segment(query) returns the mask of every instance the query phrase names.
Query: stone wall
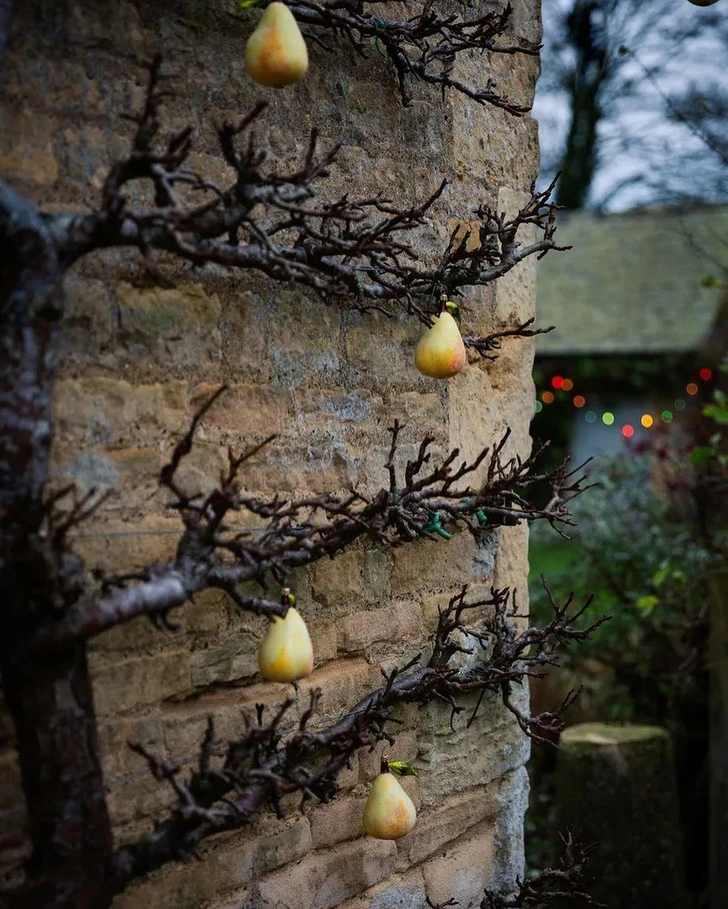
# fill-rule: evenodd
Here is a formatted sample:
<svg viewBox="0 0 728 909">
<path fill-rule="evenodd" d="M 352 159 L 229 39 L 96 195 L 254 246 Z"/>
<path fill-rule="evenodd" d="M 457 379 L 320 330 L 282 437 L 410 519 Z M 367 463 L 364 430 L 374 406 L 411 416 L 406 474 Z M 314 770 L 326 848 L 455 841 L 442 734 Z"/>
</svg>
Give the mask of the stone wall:
<svg viewBox="0 0 728 909">
<path fill-rule="evenodd" d="M 405 424 L 402 457 L 409 456 L 424 432 L 432 432 L 440 453 L 457 444 L 469 456 L 512 426 L 510 451 L 527 454 L 533 397 L 531 341 L 507 341 L 497 362 L 475 361 L 449 383 L 425 379 L 414 369 L 413 350 L 421 328 L 415 321 L 352 314 L 256 276 L 161 263 L 170 287 L 151 284 L 136 254 L 108 252 L 87 258 L 68 276 L 64 360 L 56 401 L 55 481 L 115 492 L 77 542 L 92 569 L 126 570 L 172 554 L 178 523 L 155 484 L 160 466 L 200 402 L 224 381 L 231 391 L 206 417 L 183 478 L 190 488 L 206 489 L 219 474 L 228 444 L 239 447 L 275 431 L 277 440 L 245 470 L 244 487 L 262 495 L 378 488 L 384 479 L 388 428 L 397 417 Z M 194 123 L 197 139 L 192 162 L 212 176 L 225 177 L 213 130 L 214 122 L 243 115 L 261 96 L 272 104 L 257 134 L 273 159 L 289 165 L 303 152 L 311 127 L 318 127 L 323 148 L 343 143 L 327 192 L 386 193 L 398 201 L 421 200 L 446 176 L 451 185 L 416 241 L 421 256 L 431 255 L 480 200 L 513 211 L 537 171 L 535 122 L 415 85 L 413 105 L 402 108 L 390 68 L 375 51 L 364 61 L 336 39 L 331 54 L 311 43 L 311 74 L 299 85 L 279 93 L 254 86 L 242 70 L 242 51 L 256 13 L 233 20 L 234 2 L 203 0 L 105 3 L 100 0 L 26 0 L 18 4 L 0 111 L 0 173 L 35 202 L 58 211 L 93 205 L 108 165 L 127 149 L 132 127 L 123 117 L 138 109 L 145 85 L 144 63 L 161 47 L 175 94 L 165 106 L 170 129 Z M 417 762 L 421 777 L 404 781 L 420 811 L 415 832 L 396 844 L 360 836 L 360 813 L 382 749 L 360 754 L 331 804 L 290 809 L 284 821 L 265 816 L 250 830 L 207 841 L 199 860 L 168 867 L 116 899 L 118 909 L 264 906 L 287 907 L 414 907 L 455 897 L 466 907 L 484 888 L 520 870 L 528 746 L 510 717 L 494 701 L 471 728 L 449 728 L 449 708 L 407 709 L 392 756 Z M 95 641 L 91 656 L 109 802 L 119 843 L 146 830 L 171 799 L 125 743 L 137 740 L 182 763 L 194 758 L 209 714 L 224 740 L 242 730 L 245 707 L 279 703 L 288 690 L 256 678 L 256 652 L 266 621 L 237 613 L 223 595 L 207 593 L 178 611 L 179 635 L 161 633 L 145 620 L 119 627 Z M 463 532 L 449 541 L 423 541 L 392 552 L 364 545 L 291 578 L 316 648 L 316 670 L 297 695 L 305 705 L 311 685 L 323 689 L 321 723 L 335 717 L 381 681 L 381 671 L 419 652 L 443 602 L 463 583 L 526 586 L 526 530 L 506 527 L 479 547 Z M 534 264 L 527 262 L 495 285 L 469 295 L 466 329 L 483 334 L 531 316 L 534 304 Z M 5 720 L 0 826 L 6 868 L 17 866 L 26 848 L 12 733 Z M 534 58 L 505 57 L 492 74 L 513 98 L 530 99 L 538 70 Z M 513 30 L 538 41 L 537 0 L 516 0 Z M 489 76 L 480 57 L 462 65 L 481 84 Z"/>
</svg>

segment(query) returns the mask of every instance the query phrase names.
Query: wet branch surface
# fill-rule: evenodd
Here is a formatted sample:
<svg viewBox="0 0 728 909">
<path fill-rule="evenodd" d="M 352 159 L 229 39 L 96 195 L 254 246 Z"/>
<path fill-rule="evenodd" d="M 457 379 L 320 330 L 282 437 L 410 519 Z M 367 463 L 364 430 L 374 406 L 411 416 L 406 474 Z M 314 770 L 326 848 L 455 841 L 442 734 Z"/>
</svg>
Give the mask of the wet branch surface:
<svg viewBox="0 0 728 909">
<path fill-rule="evenodd" d="M 491 11 L 480 16 L 470 16 L 466 4 L 461 4 L 462 12 L 453 10 L 454 4 L 449 4 L 446 11 L 437 8 L 442 5 L 426 0 L 417 14 L 402 20 L 389 18 L 386 0 L 330 0 L 321 4 L 304 0 L 294 0 L 287 4 L 299 22 L 344 36 L 359 55 L 364 56 L 373 49 L 388 60 L 396 72 L 401 100 L 406 107 L 412 100 L 408 86 L 410 82 L 423 82 L 440 88 L 444 94 L 448 90 L 457 92 L 480 104 L 494 106 L 516 116 L 528 113 L 530 105 L 519 103 L 501 92 L 494 80 L 487 78 L 483 85 L 474 86 L 460 80 L 453 75 L 458 54 L 468 51 L 479 52 L 486 62 L 489 55 L 539 55 L 540 46 L 522 39 L 510 39 L 506 34 L 512 18 L 512 6 L 508 2 L 500 11 Z"/>
<path fill-rule="evenodd" d="M 438 463 L 432 464 L 432 436 L 422 439 L 418 452 L 400 471 L 395 465 L 401 426 L 395 420 L 387 465 L 389 484 L 370 497 L 354 490 L 344 496 L 322 495 L 289 500 L 256 498 L 239 492 L 239 474 L 249 460 L 270 442 L 272 437 L 239 454 L 228 451 L 228 467 L 215 490 L 205 496 L 188 496 L 176 481 L 179 468 L 193 447 L 194 433 L 207 410 L 225 391 L 224 386 L 201 408 L 160 473 L 159 484 L 173 495 L 169 506 L 179 513 L 183 526 L 175 559 L 132 574 L 105 578 L 96 594 L 89 596 L 78 582 L 78 567 L 70 558 L 69 531 L 80 526 L 100 504 L 91 496 L 74 503 L 69 511 L 63 490 L 47 503 L 47 518 L 43 533 L 44 543 L 57 553 L 56 561 L 69 560 L 69 575 L 62 600 L 64 608 L 40 627 L 29 643 L 32 651 L 50 653 L 75 641 L 89 638 L 130 619 L 145 615 L 161 626 L 173 628 L 168 613 L 205 588 L 223 589 L 241 610 L 270 615 L 283 615 L 286 609 L 277 602 L 250 594 L 243 585 L 254 580 L 265 590 L 271 580 L 281 584 L 292 570 L 337 553 L 361 537 L 390 548 L 438 533 L 433 527 L 461 526 L 478 538 L 491 527 L 544 519 L 560 532 L 571 524 L 568 503 L 584 489 L 580 471 L 563 466 L 546 475 L 534 469 L 540 450 L 525 459 L 503 455 L 509 432 L 492 448 L 484 448 L 473 461 L 462 460 L 456 448 Z M 264 522 L 259 530 L 240 532 L 228 523 L 231 516 L 242 512 Z M 526 498 L 530 486 L 546 481 L 551 488 L 550 500 L 541 507 Z M 483 466 L 485 479 L 471 486 L 472 475 Z"/>
<path fill-rule="evenodd" d="M 166 252 L 197 267 L 208 265 L 257 271 L 274 280 L 309 288 L 323 299 L 364 312 L 376 310 L 390 316 L 403 312 L 430 324 L 430 317 L 438 311 L 440 295 L 457 296 L 463 288 L 485 285 L 504 275 L 524 259 L 561 248 L 555 240 L 555 206 L 550 200 L 553 187 L 533 193 L 512 218 L 483 204 L 471 213 L 468 231 L 456 230 L 433 266 L 422 264 L 409 240 L 413 232 L 427 224 L 430 211 L 446 189 L 445 181 L 422 203 L 402 208 L 382 196 L 317 201 L 317 187 L 331 172 L 339 147 L 321 153 L 315 129 L 303 160 L 296 169 L 284 172 L 266 167 L 266 155 L 257 145 L 254 131 L 267 105 L 259 102 L 238 124 L 225 123 L 216 127 L 221 154 L 235 175 L 231 185 L 221 186 L 185 166 L 192 147 L 192 127 L 187 127 L 164 142 L 160 137 L 160 108 L 167 95 L 159 56 L 150 67 L 147 95 L 128 157 L 113 164 L 104 183 L 99 210 L 84 214 L 47 213 L 42 216 L 64 270 L 85 255 L 100 249 L 126 247 L 138 249 L 154 277 L 162 278 L 155 256 Z M 500 337 L 532 337 L 528 324 L 482 339 L 470 338 L 467 344 L 480 353 L 496 350 Z M 153 189 L 153 205 L 133 201 L 130 192 L 140 181 Z M 528 231 L 532 242 L 522 243 L 523 230 Z"/>
</svg>

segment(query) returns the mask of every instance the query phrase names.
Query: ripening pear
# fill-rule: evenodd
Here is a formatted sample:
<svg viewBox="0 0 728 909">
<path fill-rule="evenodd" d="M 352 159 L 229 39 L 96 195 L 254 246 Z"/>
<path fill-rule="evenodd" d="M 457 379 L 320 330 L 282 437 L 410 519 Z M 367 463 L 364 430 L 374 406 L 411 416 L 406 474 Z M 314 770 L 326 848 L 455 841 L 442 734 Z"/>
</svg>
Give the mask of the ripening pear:
<svg viewBox="0 0 728 909">
<path fill-rule="evenodd" d="M 299 81 L 308 71 L 308 54 L 305 42 L 295 18 L 287 6 L 280 2 L 272 2 L 265 10 L 260 22 L 247 41 L 245 51 L 245 68 L 249 76 L 259 84 L 270 87 L 282 87 Z"/>
<path fill-rule="evenodd" d="M 423 333 L 415 352 L 415 363 L 418 370 L 424 375 L 434 378 L 448 378 L 454 376 L 464 368 L 467 359 L 466 351 L 457 322 L 449 312 L 445 310 L 433 317 L 433 325 Z"/>
<path fill-rule="evenodd" d="M 258 664 L 262 677 L 270 681 L 283 682 L 294 682 L 309 675 L 313 669 L 313 650 L 311 640 L 304 620 L 292 604 L 295 599 L 286 588 L 283 593 L 283 600 L 290 604 L 286 615 L 282 618 L 276 616 L 272 617 L 267 633 L 261 644 L 258 654 Z"/>
<path fill-rule="evenodd" d="M 416 810 L 414 804 L 392 772 L 384 769 L 375 779 L 364 809 L 362 824 L 365 833 L 375 838 L 390 840 L 401 838 L 413 829 L 416 819 Z"/>
</svg>

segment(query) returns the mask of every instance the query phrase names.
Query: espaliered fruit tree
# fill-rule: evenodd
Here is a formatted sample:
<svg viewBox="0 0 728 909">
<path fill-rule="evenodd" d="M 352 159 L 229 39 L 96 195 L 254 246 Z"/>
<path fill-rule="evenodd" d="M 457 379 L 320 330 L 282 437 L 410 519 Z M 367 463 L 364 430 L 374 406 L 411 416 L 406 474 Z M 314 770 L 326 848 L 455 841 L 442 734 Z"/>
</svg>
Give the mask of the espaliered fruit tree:
<svg viewBox="0 0 728 909">
<path fill-rule="evenodd" d="M 338 776 L 359 749 L 385 739 L 396 758 L 395 708 L 405 703 L 447 702 L 456 716 L 466 695 L 496 693 L 529 737 L 559 728 L 560 713 L 529 717 L 515 702 L 512 689 L 556 659 L 557 646 L 587 636 L 592 628 L 575 625 L 585 608 L 553 602 L 553 619 L 542 628 L 520 629 L 514 592 L 495 588 L 483 599 L 455 589 L 429 645 L 429 658 L 419 658 L 390 672 L 379 687 L 327 728 L 315 727 L 316 691 L 295 732 L 283 736 L 281 722 L 292 703 L 288 698 L 270 717 L 260 711 L 242 738 L 227 745 L 222 764 L 212 722 L 201 746 L 198 769 L 186 776 L 138 744 L 155 776 L 173 787 L 178 802 L 149 834 L 115 849 L 105 798 L 87 657 L 89 640 L 140 615 L 174 631 L 173 611 L 205 588 L 225 591 L 238 608 L 271 618 L 258 658 L 262 677 L 287 685 L 310 674 L 314 657 L 306 624 L 286 586 L 280 599 L 265 596 L 269 579 L 284 585 L 293 570 L 339 554 L 360 538 L 391 548 L 462 527 L 476 537 L 495 526 L 544 519 L 557 529 L 569 524 L 568 501 L 581 490 L 579 477 L 564 468 L 543 476 L 529 459 L 504 457 L 505 436 L 467 462 L 455 450 L 437 462 L 428 436 L 402 471 L 395 468 L 400 426 L 391 427 L 387 485 L 375 493 L 263 500 L 242 493 L 238 478 L 265 443 L 230 455 L 227 470 L 210 494 L 190 497 L 178 481 L 179 469 L 194 447 L 196 430 L 222 389 L 201 408 L 158 477 L 182 523 L 175 559 L 124 576 L 91 577 L 73 546 L 71 534 L 96 512 L 103 499 L 68 489 L 49 493 L 49 458 L 53 436 L 51 403 L 64 310 L 63 275 L 81 258 L 107 248 L 138 249 L 154 270 L 152 254 L 162 250 L 194 265 L 255 270 L 272 280 L 309 288 L 327 305 L 411 316 L 423 323 L 423 338 L 413 355 L 419 372 L 441 380 L 464 368 L 467 349 L 495 359 L 503 337 L 531 337 L 531 322 L 485 336 L 461 335 L 455 300 L 464 288 L 492 283 L 526 258 L 557 249 L 551 192 L 535 192 L 512 219 L 482 205 L 474 211 L 470 233 L 452 238 L 435 266 L 421 266 L 405 241 L 445 191 L 444 184 L 418 206 L 399 208 L 376 197 L 316 203 L 316 190 L 336 156 L 336 149 L 320 156 L 315 133 L 298 168 L 288 171 L 268 167 L 252 133 L 261 124 L 265 105 L 256 106 L 238 123 L 218 126 L 220 154 L 234 175 L 228 186 L 216 185 L 188 165 L 193 132 L 187 127 L 164 142 L 160 138 L 160 109 L 165 93 L 161 57 L 149 66 L 148 86 L 129 154 L 109 168 L 96 209 L 75 213 L 45 213 L 0 181 L 0 656 L 5 693 L 15 726 L 32 846 L 24 883 L 3 895 L 8 906 L 103 908 L 134 879 L 188 854 L 212 834 L 238 827 L 291 793 L 327 801 L 336 794 Z M 526 111 L 493 86 L 467 86 L 452 75 L 460 52 L 536 55 L 538 47 L 504 40 L 511 7 L 476 18 L 437 13 L 429 6 L 408 20 L 386 19 L 353 2 L 304 3 L 269 4 L 246 45 L 245 66 L 251 78 L 264 85 L 282 87 L 306 76 L 309 58 L 301 26 L 317 35 L 345 36 L 359 53 L 374 41 L 395 73 L 404 104 L 413 79 L 519 115 Z M 364 811 L 363 828 L 371 836 L 397 839 L 416 825 L 416 809 L 394 776 L 412 769 L 394 760 L 383 764 Z M 485 894 L 484 906 L 528 906 L 579 883 L 585 852 L 569 840 L 567 867 L 538 883 L 514 885 L 514 894 Z M 140 179 L 152 186 L 155 204 L 140 208 L 126 194 L 130 183 Z M 480 657 L 465 670 L 455 658 L 463 649 L 463 632 L 479 644 Z M 230 518 L 241 513 L 254 517 L 258 530 L 241 537 Z M 0 4 L 0 51 L 4 47 L 10 4 Z M 552 493 L 543 505 L 532 499 L 529 491 L 547 484 Z M 200 195 L 194 204 L 181 201 L 181 189 Z M 486 479 L 471 485 L 474 472 L 485 468 Z M 523 246 L 523 228 L 539 235 Z M 250 581 L 260 583 L 260 596 L 249 594 Z"/>
</svg>

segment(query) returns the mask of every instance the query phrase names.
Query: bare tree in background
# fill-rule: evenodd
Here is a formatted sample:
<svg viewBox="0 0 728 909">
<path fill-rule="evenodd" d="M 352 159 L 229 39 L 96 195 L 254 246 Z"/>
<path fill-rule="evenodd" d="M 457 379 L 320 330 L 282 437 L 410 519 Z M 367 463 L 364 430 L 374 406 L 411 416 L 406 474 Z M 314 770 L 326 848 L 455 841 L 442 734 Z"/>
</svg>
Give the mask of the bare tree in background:
<svg viewBox="0 0 728 909">
<path fill-rule="evenodd" d="M 728 17 L 724 7 L 699 8 L 676 0 L 552 0 L 544 5 L 544 34 L 543 69 L 534 111 L 540 121 L 544 179 L 562 171 L 556 202 L 569 208 L 628 208 L 636 205 L 684 200 L 714 202 L 728 197 L 728 80 Z"/>
</svg>

